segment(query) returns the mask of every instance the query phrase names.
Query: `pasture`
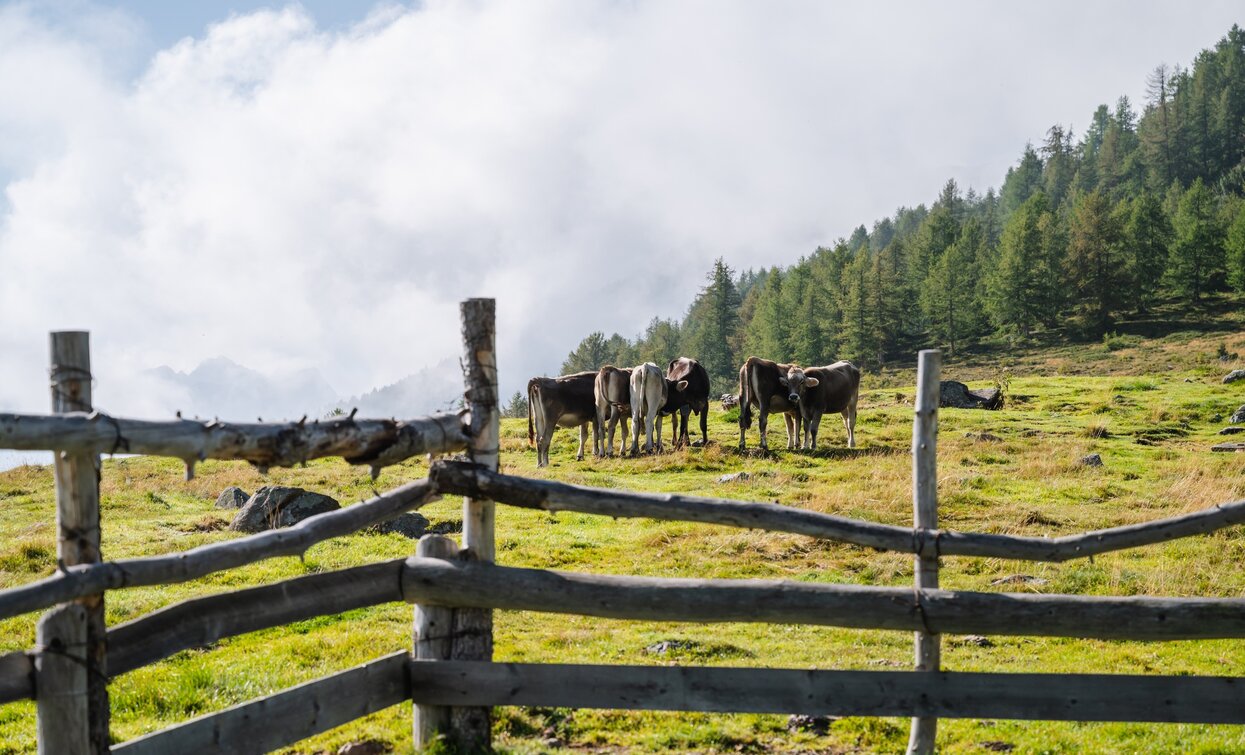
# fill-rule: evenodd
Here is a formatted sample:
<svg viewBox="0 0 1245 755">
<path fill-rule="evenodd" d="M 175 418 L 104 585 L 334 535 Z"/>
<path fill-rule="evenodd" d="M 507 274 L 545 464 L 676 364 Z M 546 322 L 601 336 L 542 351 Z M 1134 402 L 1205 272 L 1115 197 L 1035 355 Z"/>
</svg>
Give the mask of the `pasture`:
<svg viewBox="0 0 1245 755">
<path fill-rule="evenodd" d="M 1245 497 L 1245 454 L 1210 454 L 1227 416 L 1245 400 L 1245 384 L 1220 385 L 1217 378 L 1230 367 L 1211 357 L 1219 343 L 1245 353 L 1245 338 L 1185 334 L 1109 350 L 1101 345 L 1016 363 L 1007 407 L 998 412 L 942 410 L 940 420 L 940 524 L 958 530 L 1050 536 L 1155 519 Z M 847 451 L 838 417 L 825 419 L 818 452 L 786 452 L 781 421 L 770 424 L 771 455 L 738 454 L 735 414 L 711 410 L 711 445 L 637 459 L 574 461 L 574 433 L 557 431 L 549 467 L 538 471 L 524 420 L 502 421 L 501 470 L 582 484 L 760 500 L 903 526 L 911 525 L 909 446 L 913 391 L 910 371 L 864 377 L 855 451 Z M 497 519 L 499 564 L 656 576 L 747 577 L 911 586 L 911 557 L 789 536 L 683 524 L 503 509 Z M 114 735 L 125 739 L 410 646 L 410 606 L 388 605 L 243 636 L 130 673 L 111 685 Z M 518 612 L 497 612 L 496 659 L 516 661 L 845 668 L 909 668 L 911 633 L 739 624 L 708 626 L 630 622 Z M 226 514 L 211 507 L 218 491 L 233 483 L 251 491 L 265 483 L 299 485 L 351 502 L 427 472 L 421 461 L 388 468 L 374 484 L 364 470 L 332 459 L 262 476 L 243 463 L 204 462 L 187 483 L 177 462 L 138 458 L 105 460 L 102 484 L 104 558 L 146 555 L 228 538 Z M 907 739 L 907 719 L 840 719 L 823 731 L 788 731 L 786 717 L 518 709 L 499 710 L 496 741 L 511 752 L 720 751 L 900 751 Z M 940 575 L 944 588 L 1086 594 L 1238 597 L 1245 594 L 1245 540 L 1234 530 L 1065 564 L 1029 564 L 988 559 L 945 558 Z M 1245 675 L 1245 656 L 1235 641 L 1148 643 L 1032 638 L 946 636 L 942 665 L 954 670 Z M 943 719 L 938 739 L 943 752 L 1128 752 L 1220 752 L 1245 750 L 1245 728 L 1224 726 L 999 722 Z M 182 584 L 108 593 L 109 624 L 191 596 L 411 554 L 415 543 L 396 535 L 359 534 L 318 544 L 302 559 L 280 559 Z M 54 497 L 49 469 L 21 468 L 0 473 L 0 588 L 50 573 L 55 566 Z M 347 741 L 378 740 L 401 752 L 410 747 L 410 711 L 403 705 L 302 743 L 295 752 L 331 752 Z M 34 751 L 34 704 L 20 703 L 0 707 L 0 752 Z M 31 647 L 35 615 L 0 622 L 0 651 Z M 438 531 L 453 532 L 462 524 L 458 498 L 422 509 Z M 986 364 L 958 373 L 953 361 L 944 377 L 984 376 Z M 1138 375 L 1129 366 L 1163 363 L 1163 374 Z M 1080 457 L 1100 453 L 1103 467 L 1083 467 Z M 1096 376 L 1052 374 L 1083 365 Z M 741 471 L 749 478 L 720 483 L 721 476 Z"/>
</svg>

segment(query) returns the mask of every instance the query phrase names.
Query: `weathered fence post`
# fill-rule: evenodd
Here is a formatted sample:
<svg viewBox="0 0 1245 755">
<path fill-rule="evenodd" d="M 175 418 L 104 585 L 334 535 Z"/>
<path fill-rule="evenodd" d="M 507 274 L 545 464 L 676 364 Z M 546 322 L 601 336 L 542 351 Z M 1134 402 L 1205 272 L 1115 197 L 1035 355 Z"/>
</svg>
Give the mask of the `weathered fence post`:
<svg viewBox="0 0 1245 755">
<path fill-rule="evenodd" d="M 36 639 L 39 649 L 35 662 L 37 699 L 37 741 L 39 755 L 89 755 L 92 751 L 88 723 L 88 677 L 86 661 L 87 615 L 84 606 L 72 603 L 58 606 L 43 615 L 37 625 Z"/>
<path fill-rule="evenodd" d="M 915 589 L 938 588 L 938 565 L 937 542 L 925 536 L 928 531 L 937 527 L 937 416 L 940 393 L 940 350 L 921 350 L 918 359 L 918 373 L 912 444 L 914 526 L 920 549 L 914 560 Z M 937 719 L 933 717 L 914 717 L 911 722 L 910 737 L 907 752 L 911 755 L 926 755 L 935 751 Z M 917 671 L 937 672 L 940 668 L 940 635 L 919 630 L 915 635 L 915 667 Z"/>
<path fill-rule="evenodd" d="M 414 608 L 414 626 L 413 631 L 414 655 L 417 660 L 450 660 L 452 650 L 453 608 L 417 604 Z M 421 750 L 431 745 L 438 735 L 447 736 L 450 728 L 450 711 L 449 707 L 415 704 L 414 709 L 413 733 L 415 749 Z M 438 535 L 424 535 L 417 544 L 416 556 L 430 558 L 452 559 L 457 555 L 458 546 L 452 539 Z"/>
<path fill-rule="evenodd" d="M 81 735 L 89 745 L 89 752 L 104 753 L 109 751 L 109 710 L 106 661 L 106 632 L 103 594 L 84 597 L 77 601 L 85 611 L 85 622 L 48 619 L 50 632 L 54 631 L 59 642 L 70 648 L 80 648 L 85 659 L 86 720 L 70 720 L 82 712 L 78 706 L 39 706 L 39 732 L 50 732 L 53 728 L 84 729 L 84 734 L 60 732 L 58 741 L 78 741 Z M 57 507 L 58 561 L 63 566 L 101 562 L 99 488 L 100 463 L 98 454 L 81 452 L 57 452 L 53 461 Z M 88 332 L 67 331 L 50 333 L 52 409 L 54 413 L 87 412 L 92 411 L 92 390 Z M 72 694 L 69 690 L 40 690 L 38 696 Z M 56 746 L 46 747 L 40 739 L 40 752 L 68 752 Z M 72 634 L 76 625 L 84 628 L 84 634 L 80 639 Z M 65 677 L 54 674 L 46 680 L 56 684 Z"/>
<path fill-rule="evenodd" d="M 494 471 L 498 469 L 499 441 L 499 420 L 497 376 L 495 349 L 495 299 L 469 299 L 461 304 L 462 335 L 464 344 L 464 374 L 467 406 L 470 412 L 470 445 L 468 450 L 473 462 Z M 487 609 L 461 609 L 454 612 L 453 660 L 492 661 L 493 645 L 492 611 Z M 466 558 L 491 562 L 495 557 L 494 534 L 494 502 L 465 498 L 463 513 L 463 544 Z M 459 749 L 473 752 L 490 750 L 491 708 L 453 708 L 451 738 Z"/>
</svg>

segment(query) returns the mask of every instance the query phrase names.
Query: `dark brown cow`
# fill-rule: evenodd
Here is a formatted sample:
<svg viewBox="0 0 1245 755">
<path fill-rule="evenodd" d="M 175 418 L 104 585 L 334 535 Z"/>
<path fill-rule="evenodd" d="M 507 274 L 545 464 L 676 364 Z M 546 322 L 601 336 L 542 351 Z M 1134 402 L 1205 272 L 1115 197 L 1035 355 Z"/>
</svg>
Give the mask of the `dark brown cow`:
<svg viewBox="0 0 1245 755">
<path fill-rule="evenodd" d="M 673 421 L 674 446 L 677 448 L 689 443 L 688 419 L 693 411 L 699 416 L 702 435 L 702 445 L 707 445 L 707 415 L 709 403 L 710 380 L 707 372 L 701 364 L 693 359 L 682 357 L 669 362 L 666 377 L 671 389 L 663 413 L 674 414 Z M 682 381 L 686 381 L 686 388 L 680 390 L 677 385 Z"/>
<path fill-rule="evenodd" d="M 847 448 L 854 448 L 854 427 L 856 419 L 860 376 L 860 370 L 848 361 L 839 361 L 829 366 L 802 369 L 792 367 L 787 374 L 788 385 L 795 387 L 799 397 L 799 407 L 804 427 L 803 448 L 815 450 L 820 421 L 825 413 L 841 413 L 847 430 Z"/>
<path fill-rule="evenodd" d="M 581 372 L 556 378 L 540 377 L 532 378 L 528 384 L 529 416 L 529 443 L 535 442 L 538 454 L 538 466 L 547 466 L 549 462 L 549 446 L 556 427 L 579 427 L 580 436 L 577 460 L 583 460 L 588 425 L 592 425 L 595 445 L 598 441 L 594 392 L 595 372 Z"/>
<path fill-rule="evenodd" d="M 797 408 L 799 400 L 799 394 L 787 385 L 787 375 L 793 365 L 777 363 L 756 357 L 749 357 L 741 368 L 739 374 L 739 418 L 740 434 L 739 447 L 742 451 L 746 446 L 745 433 L 751 426 L 753 407 L 757 408 L 761 450 L 768 450 L 766 434 L 769 413 L 783 412 L 788 438 L 788 449 L 796 449 L 799 438 L 801 418 Z"/>
<path fill-rule="evenodd" d="M 620 441 L 620 455 L 625 450 L 628 433 L 627 419 L 631 413 L 630 380 L 632 369 L 606 365 L 597 372 L 594 384 L 594 400 L 599 440 L 594 441 L 594 456 L 612 456 L 614 449 L 613 443 L 615 427 L 621 422 L 622 437 Z"/>
</svg>

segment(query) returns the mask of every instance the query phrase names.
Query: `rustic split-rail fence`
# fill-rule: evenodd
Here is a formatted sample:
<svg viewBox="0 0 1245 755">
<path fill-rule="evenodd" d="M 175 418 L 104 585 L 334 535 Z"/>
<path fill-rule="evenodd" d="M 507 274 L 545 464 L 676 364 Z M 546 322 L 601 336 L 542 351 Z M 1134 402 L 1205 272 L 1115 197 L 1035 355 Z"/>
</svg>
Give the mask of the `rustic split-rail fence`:
<svg viewBox="0 0 1245 755">
<path fill-rule="evenodd" d="M 954 672 L 940 668 L 941 633 L 1052 636 L 1156 641 L 1245 637 L 1245 599 L 1121 597 L 989 593 L 938 589 L 939 558 L 969 556 L 1058 562 L 1205 533 L 1245 522 L 1245 500 L 1177 517 L 1054 539 L 965 533 L 936 528 L 936 452 L 939 352 L 920 352 L 913 438 L 914 527 L 902 528 L 762 503 L 593 488 L 507 475 L 498 472 L 499 422 L 493 300 L 474 298 L 461 305 L 467 409 L 464 413 L 401 421 L 344 418 L 284 424 L 127 420 L 92 411 L 88 334 L 62 331 L 51 335 L 52 415 L 0 414 L 0 448 L 54 450 L 59 569 L 46 579 L 0 591 L 0 619 L 44 609 L 33 650 L 0 655 L 0 703 L 34 698 L 41 754 L 116 753 L 262 752 L 275 749 L 393 705 L 413 703 L 413 738 L 419 748 L 440 737 L 464 750 L 488 750 L 493 705 L 912 717 L 909 752 L 932 752 L 939 717 L 1096 721 L 1245 723 L 1245 677 Z M 159 556 L 101 561 L 98 486 L 101 453 L 150 454 L 183 459 L 191 476 L 196 460 L 243 459 L 262 469 L 333 455 L 376 469 L 418 455 L 466 451 L 471 462 L 434 461 L 428 476 L 356 505 L 310 518 L 294 526 Z M 544 510 L 683 521 L 784 532 L 914 555 L 913 589 L 763 580 L 678 579 L 593 575 L 495 565 L 494 503 Z M 637 620 L 786 623 L 912 631 L 916 637 L 914 671 L 805 670 L 497 663 L 492 660 L 492 609 L 528 610 Z M 109 736 L 108 680 L 187 649 L 286 623 L 399 600 L 414 604 L 413 648 L 113 746 Z M 425 535 L 413 556 L 187 600 L 109 628 L 103 620 L 106 591 L 181 582 L 275 557 L 299 555 L 318 542 L 348 534 L 427 504 L 442 494 L 465 495 L 462 547 L 446 537 Z"/>
</svg>

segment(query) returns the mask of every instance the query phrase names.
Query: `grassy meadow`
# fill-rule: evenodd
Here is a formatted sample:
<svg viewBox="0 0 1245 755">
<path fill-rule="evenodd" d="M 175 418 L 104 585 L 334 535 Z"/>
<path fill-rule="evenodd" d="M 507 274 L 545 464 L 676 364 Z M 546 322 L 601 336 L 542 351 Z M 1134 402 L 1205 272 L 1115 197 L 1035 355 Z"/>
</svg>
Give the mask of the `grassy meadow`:
<svg viewBox="0 0 1245 755">
<path fill-rule="evenodd" d="M 958 530 L 1053 536 L 1155 519 L 1245 497 L 1245 454 L 1209 453 L 1228 415 L 1245 401 L 1245 383 L 1221 386 L 1219 377 L 1245 360 L 1216 358 L 1220 348 L 1245 355 L 1240 319 L 1229 319 L 1227 330 L 1171 332 L 1158 338 L 1015 352 L 1004 365 L 996 354 L 949 362 L 943 374 L 981 386 L 1010 366 L 1007 407 L 998 412 L 942 410 L 939 464 L 940 525 Z M 910 525 L 911 369 L 864 377 L 855 450 L 849 452 L 838 416 L 825 419 L 817 452 L 786 452 L 780 417 L 771 422 L 770 456 L 737 453 L 735 413 L 710 412 L 711 445 L 644 458 L 574 461 L 573 432 L 558 431 L 549 468 L 537 471 L 522 419 L 503 421 L 501 467 L 508 472 L 590 485 L 760 500 L 897 525 Z M 497 559 L 504 564 L 604 573 L 699 577 L 751 577 L 882 585 L 911 585 L 911 557 L 791 536 L 698 525 L 502 509 L 497 516 Z M 126 675 L 111 684 L 114 736 L 126 739 L 410 647 L 411 607 L 386 605 L 233 638 Z M 496 659 L 519 661 L 886 669 L 910 666 L 911 633 L 751 624 L 700 625 L 629 622 L 502 611 L 497 615 Z M 907 741 L 907 719 L 840 718 L 823 733 L 788 731 L 786 717 L 501 708 L 494 737 L 505 752 L 899 752 Z M 226 485 L 294 484 L 333 495 L 346 504 L 426 473 L 422 461 L 390 468 L 373 484 L 366 471 L 332 459 L 262 476 L 245 464 L 204 462 L 190 483 L 174 461 L 132 458 L 105 460 L 102 485 L 104 554 L 112 559 L 178 550 L 232 537 L 213 501 Z M 1234 530 L 1060 565 L 973 558 L 943 559 L 944 588 L 1084 594 L 1240 597 L 1245 594 L 1245 532 Z M 1240 642 L 1218 641 L 1156 644 L 1013 637 L 944 637 L 944 667 L 951 670 L 1245 675 L 1245 650 Z M 945 720 L 938 725 L 941 751 L 1245 753 L 1245 727 Z M 414 543 L 397 535 L 358 534 L 318 544 L 303 559 L 281 558 L 185 584 L 108 593 L 108 621 L 114 624 L 185 598 L 414 553 Z M 50 468 L 24 467 L 0 473 L 0 588 L 50 574 L 55 565 L 54 500 Z M 333 752 L 346 741 L 377 740 L 410 753 L 410 708 L 401 705 L 299 744 L 290 752 Z M 34 752 L 34 704 L 0 706 L 0 753 Z M 0 652 L 31 647 L 36 615 L 0 621 Z M 460 528 L 460 501 L 451 498 L 422 510 L 444 532 Z M 1093 469 L 1077 462 L 1088 453 L 1099 453 L 1105 465 Z M 720 476 L 743 470 L 750 478 L 722 484 Z"/>
</svg>

